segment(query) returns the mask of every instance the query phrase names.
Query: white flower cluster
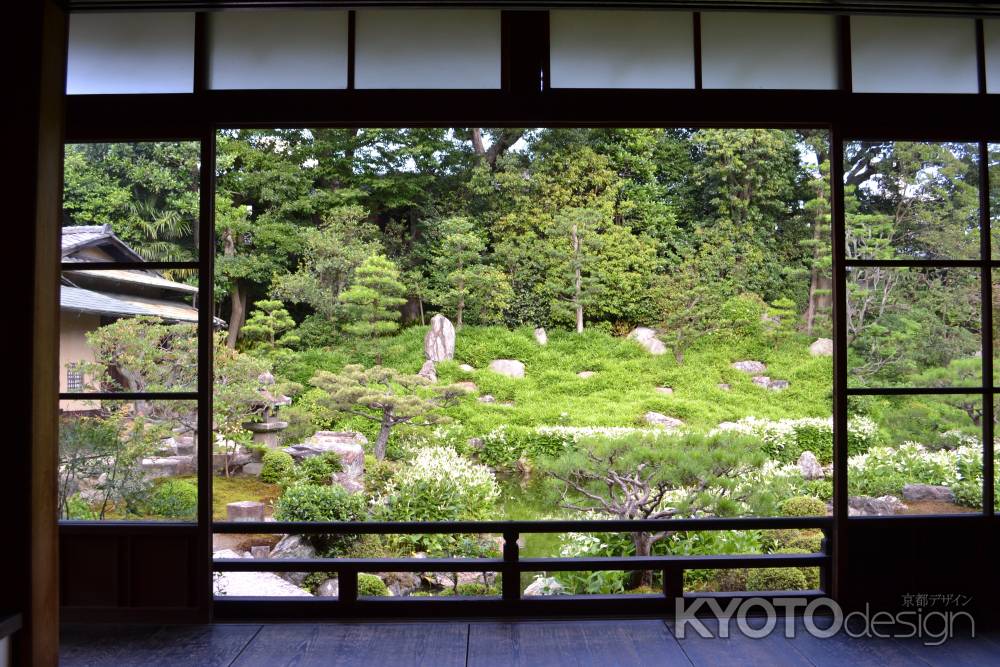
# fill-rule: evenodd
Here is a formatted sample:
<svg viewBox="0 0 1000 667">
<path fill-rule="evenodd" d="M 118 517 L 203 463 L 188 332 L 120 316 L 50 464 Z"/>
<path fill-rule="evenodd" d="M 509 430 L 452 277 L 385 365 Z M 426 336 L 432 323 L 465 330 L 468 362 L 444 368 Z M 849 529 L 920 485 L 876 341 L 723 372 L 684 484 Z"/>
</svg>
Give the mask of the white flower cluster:
<svg viewBox="0 0 1000 667">
<path fill-rule="evenodd" d="M 793 443 L 799 431 L 806 429 L 813 429 L 822 433 L 829 433 L 832 444 L 833 418 L 805 418 L 772 420 L 750 416 L 734 422 L 723 422 L 709 432 L 709 437 L 722 433 L 738 433 L 759 438 L 774 451 L 780 451 Z M 848 435 L 864 441 L 870 441 L 878 431 L 877 423 L 865 416 L 858 416 L 848 419 Z"/>
<path fill-rule="evenodd" d="M 409 464 L 400 471 L 395 481 L 400 488 L 422 483 L 436 484 L 446 482 L 466 488 L 477 488 L 483 491 L 486 499 L 493 500 L 500 496 L 500 488 L 493 473 L 487 466 L 475 463 L 459 454 L 452 448 L 435 446 L 418 450 Z"/>
<path fill-rule="evenodd" d="M 963 470 L 981 468 L 981 452 L 978 445 L 967 445 L 951 450 L 929 450 L 920 443 L 906 442 L 896 447 L 873 447 L 864 453 L 850 457 L 848 464 L 849 473 L 862 473 L 866 471 L 890 471 L 909 476 L 915 476 L 927 483 L 951 486 L 964 479 Z"/>
<path fill-rule="evenodd" d="M 536 432 L 544 436 L 558 437 L 568 442 L 576 443 L 583 439 L 593 437 L 601 437 L 609 439 L 617 439 L 627 437 L 634 434 L 639 434 L 656 438 L 673 434 L 665 429 L 656 429 L 629 427 L 589 426 L 585 427 L 573 426 L 537 426 Z"/>
</svg>

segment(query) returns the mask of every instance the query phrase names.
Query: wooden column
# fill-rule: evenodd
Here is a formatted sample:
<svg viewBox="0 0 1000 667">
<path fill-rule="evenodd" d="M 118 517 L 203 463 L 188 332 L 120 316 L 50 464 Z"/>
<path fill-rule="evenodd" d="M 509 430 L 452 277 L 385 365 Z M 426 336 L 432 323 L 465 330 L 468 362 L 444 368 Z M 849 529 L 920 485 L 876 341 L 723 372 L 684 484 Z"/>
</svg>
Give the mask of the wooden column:
<svg viewBox="0 0 1000 667">
<path fill-rule="evenodd" d="M 19 39 L 5 40 L 7 71 L 16 98 L 7 108 L 13 115 L 7 140 L 9 177 L 7 181 L 5 243 L 9 256 L 8 314 L 4 328 L 8 335 L 6 351 L 7 423 L 4 452 L 4 482 L 0 486 L 0 497 L 7 521 L 4 549 L 0 550 L 0 570 L 9 575 L 0 592 L 0 606 L 6 611 L 23 613 L 24 628 L 13 636 L 16 665 L 56 665 L 58 660 L 58 555 L 56 516 L 58 308 L 58 273 L 62 178 L 62 158 L 67 20 L 65 12 L 52 0 L 13 3 L 5 9 L 10 25 L 16 26 Z"/>
</svg>

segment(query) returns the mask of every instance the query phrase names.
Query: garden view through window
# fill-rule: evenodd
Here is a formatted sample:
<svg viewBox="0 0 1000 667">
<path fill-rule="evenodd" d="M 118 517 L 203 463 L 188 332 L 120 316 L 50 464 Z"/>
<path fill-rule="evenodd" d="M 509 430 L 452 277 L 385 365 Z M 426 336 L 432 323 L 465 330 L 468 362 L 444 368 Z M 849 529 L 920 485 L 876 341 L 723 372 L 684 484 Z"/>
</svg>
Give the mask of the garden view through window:
<svg viewBox="0 0 1000 667">
<path fill-rule="evenodd" d="M 216 135 L 215 276 L 197 275 L 198 250 L 200 146 L 196 141 L 66 146 L 61 356 L 60 514 L 63 519 L 195 520 L 197 505 L 197 313 L 213 309 L 212 512 L 215 521 L 406 521 L 688 518 L 828 515 L 833 509 L 833 270 L 829 134 L 821 130 L 703 129 L 328 129 L 223 130 Z M 937 261 L 980 259 L 978 144 L 848 142 L 844 145 L 849 485 L 851 515 L 979 512 L 982 508 L 983 330 L 981 288 L 980 268 Z M 821 530 L 662 531 L 522 535 L 523 556 L 810 553 L 824 549 Z M 496 557 L 503 541 L 495 534 L 308 536 L 215 534 L 214 557 Z M 358 577 L 359 595 L 498 595 L 498 573 L 372 574 Z M 662 586 L 661 571 L 525 573 L 524 595 L 648 592 Z M 817 567 L 687 571 L 685 587 L 705 591 L 819 589 Z M 337 596 L 337 578 L 323 573 L 222 572 L 216 574 L 216 595 Z M 213 280 L 215 303 L 198 303 L 199 280 Z M 907 388 L 955 388 L 955 393 L 904 393 Z M 996 146 L 988 156 L 996 193 Z"/>
</svg>

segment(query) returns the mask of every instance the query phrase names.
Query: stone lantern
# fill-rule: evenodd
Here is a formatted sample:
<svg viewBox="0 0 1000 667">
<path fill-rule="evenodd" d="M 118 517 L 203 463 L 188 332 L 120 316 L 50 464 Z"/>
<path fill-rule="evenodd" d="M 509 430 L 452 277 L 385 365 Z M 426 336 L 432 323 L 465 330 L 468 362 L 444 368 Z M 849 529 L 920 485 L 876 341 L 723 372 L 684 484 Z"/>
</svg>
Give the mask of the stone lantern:
<svg viewBox="0 0 1000 667">
<path fill-rule="evenodd" d="M 258 422 L 247 422 L 242 425 L 252 433 L 252 440 L 256 443 L 265 445 L 273 450 L 279 446 L 279 433 L 288 427 L 288 422 L 278 420 L 278 407 L 291 404 L 291 398 L 284 396 L 275 396 L 269 388 L 276 383 L 272 373 L 266 372 L 257 377 L 260 385 L 259 392 L 262 400 L 254 406 L 261 414 L 262 420 Z"/>
</svg>

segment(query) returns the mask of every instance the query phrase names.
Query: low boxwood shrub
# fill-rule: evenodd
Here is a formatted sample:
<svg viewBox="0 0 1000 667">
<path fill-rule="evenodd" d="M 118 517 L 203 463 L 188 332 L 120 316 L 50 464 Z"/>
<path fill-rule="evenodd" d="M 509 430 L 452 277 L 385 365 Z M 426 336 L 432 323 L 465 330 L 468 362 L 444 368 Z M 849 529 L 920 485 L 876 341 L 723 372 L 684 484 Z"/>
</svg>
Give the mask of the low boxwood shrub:
<svg viewBox="0 0 1000 667">
<path fill-rule="evenodd" d="M 150 514 L 171 518 L 190 518 L 196 515 L 197 509 L 197 487 L 193 483 L 183 480 L 172 480 L 168 479 L 155 486 L 148 499 L 148 510 Z"/>
<path fill-rule="evenodd" d="M 260 477 L 262 481 L 273 484 L 282 483 L 286 481 L 292 476 L 294 469 L 294 461 L 290 454 L 281 450 L 270 450 L 263 455 L 262 460 L 262 467 Z"/>
<path fill-rule="evenodd" d="M 358 597 L 384 597 L 389 595 L 388 588 L 381 578 L 373 574 L 363 573 L 359 573 L 357 577 L 358 579 Z"/>
<path fill-rule="evenodd" d="M 747 577 L 747 591 L 789 591 L 810 589 L 809 583 L 799 568 L 750 568 Z"/>
<path fill-rule="evenodd" d="M 782 514 L 789 517 L 803 517 L 826 516 L 827 512 L 826 503 L 818 498 L 807 496 L 795 496 L 784 501 L 781 506 Z"/>
</svg>

